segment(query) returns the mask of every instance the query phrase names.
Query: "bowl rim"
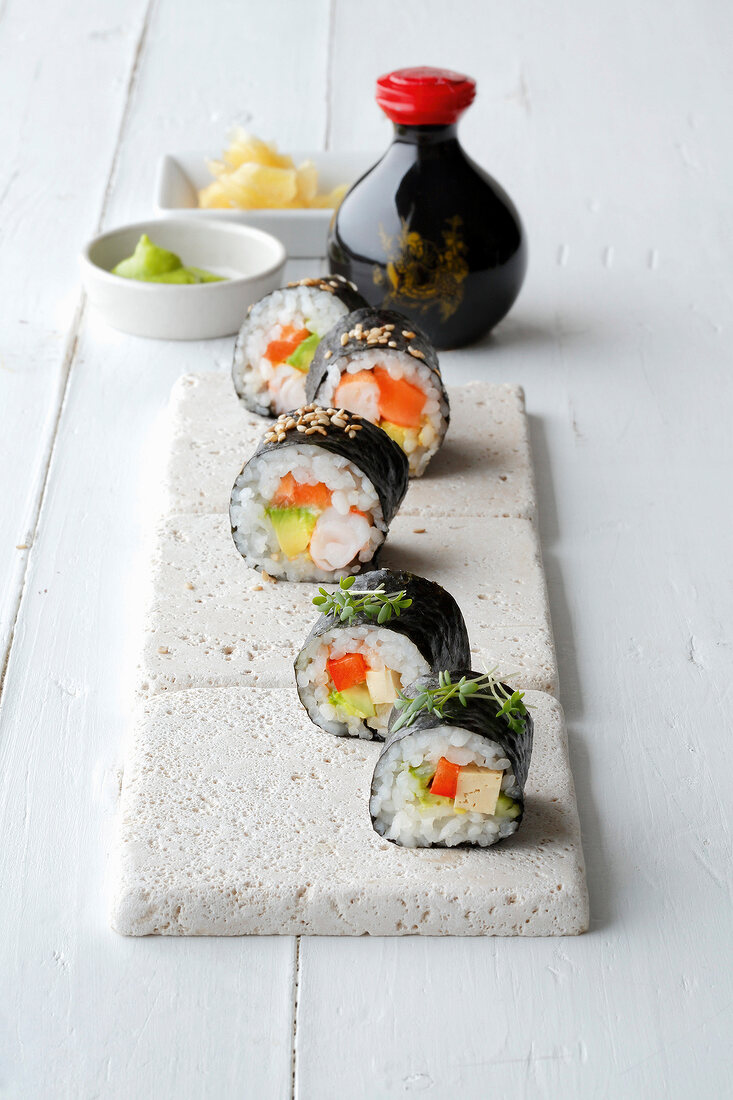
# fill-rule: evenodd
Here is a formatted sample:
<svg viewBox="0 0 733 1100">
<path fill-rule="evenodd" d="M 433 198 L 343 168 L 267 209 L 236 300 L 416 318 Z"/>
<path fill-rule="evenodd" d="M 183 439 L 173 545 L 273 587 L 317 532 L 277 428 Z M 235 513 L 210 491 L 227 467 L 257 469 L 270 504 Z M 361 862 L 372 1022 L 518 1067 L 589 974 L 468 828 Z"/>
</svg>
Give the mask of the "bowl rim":
<svg viewBox="0 0 733 1100">
<path fill-rule="evenodd" d="M 210 221 L 208 228 L 214 233 L 223 234 L 232 233 L 252 239 L 259 239 L 277 247 L 278 256 L 275 261 L 255 273 L 234 278 L 229 278 L 216 282 L 192 284 L 171 284 L 124 278 L 102 267 L 91 258 L 90 252 L 97 244 L 122 232 L 135 231 L 140 233 L 147 232 L 151 225 L 164 224 L 168 227 L 180 222 L 188 232 L 191 226 L 190 218 L 159 217 L 121 225 L 103 232 L 90 239 L 79 254 L 81 263 L 91 270 L 94 276 L 117 286 L 121 291 L 123 287 L 140 292 L 194 290 L 211 292 L 227 288 L 242 286 L 273 275 L 286 264 L 288 255 L 284 244 L 279 238 L 264 230 L 232 221 L 228 222 Z M 205 227 L 204 219 L 198 224 Z"/>
</svg>

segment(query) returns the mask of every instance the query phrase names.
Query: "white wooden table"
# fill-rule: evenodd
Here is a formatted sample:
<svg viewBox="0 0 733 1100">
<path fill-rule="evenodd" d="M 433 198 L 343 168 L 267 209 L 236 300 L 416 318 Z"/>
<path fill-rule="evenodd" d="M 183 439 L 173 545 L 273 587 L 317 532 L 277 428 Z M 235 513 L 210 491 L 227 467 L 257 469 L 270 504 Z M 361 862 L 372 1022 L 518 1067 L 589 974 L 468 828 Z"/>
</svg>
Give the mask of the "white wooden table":
<svg viewBox="0 0 733 1100">
<path fill-rule="evenodd" d="M 721 0 L 484 3 L 214 0 L 205 6 L 163 0 L 7 0 L 0 4 L 0 530 L 0 782 L 1 836 L 0 1093 L 13 1097 L 394 1098 L 421 1092 L 433 1097 L 723 1097 L 731 1090 L 731 705 L 731 287 L 730 7 Z M 229 368 L 231 341 L 168 345 L 125 337 L 103 327 L 83 305 L 75 253 L 93 232 L 150 214 L 155 163 L 162 150 L 219 147 L 229 124 L 238 120 L 287 147 L 380 148 L 390 133 L 371 96 L 376 74 L 417 62 L 454 66 L 478 77 L 480 93 L 462 128 L 465 144 L 506 186 L 523 212 L 531 244 L 529 281 L 512 315 L 482 347 L 443 356 L 447 379 L 518 381 L 526 387 L 540 490 L 541 526 L 591 891 L 592 931 L 574 940 L 124 940 L 108 930 L 105 893 L 128 705 L 118 675 L 128 638 L 140 528 L 141 444 L 180 372 Z"/>
</svg>

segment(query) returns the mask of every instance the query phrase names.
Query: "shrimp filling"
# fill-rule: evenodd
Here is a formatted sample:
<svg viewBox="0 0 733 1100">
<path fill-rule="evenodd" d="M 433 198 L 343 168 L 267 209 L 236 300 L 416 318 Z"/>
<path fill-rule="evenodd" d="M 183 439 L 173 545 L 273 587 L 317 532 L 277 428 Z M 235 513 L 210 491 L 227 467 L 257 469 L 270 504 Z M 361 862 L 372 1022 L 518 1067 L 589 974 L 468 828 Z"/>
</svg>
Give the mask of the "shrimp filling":
<svg viewBox="0 0 733 1100">
<path fill-rule="evenodd" d="M 404 356 L 384 357 L 380 352 L 372 351 L 344 361 L 330 369 L 317 394 L 318 399 L 360 414 L 380 427 L 400 446 L 407 456 L 413 477 L 422 474 L 429 460 L 439 447 L 447 426 L 447 405 L 428 368 L 406 360 Z"/>
<path fill-rule="evenodd" d="M 307 446 L 293 446 L 279 453 L 272 452 L 247 466 L 235 485 L 231 511 L 235 542 L 246 557 L 254 557 L 268 574 L 293 579 L 330 580 L 359 571 L 361 564 L 371 560 L 384 535 L 381 507 L 374 488 L 347 459 Z"/>
<path fill-rule="evenodd" d="M 310 287 L 298 286 L 275 291 L 256 304 L 242 327 L 236 343 L 233 370 L 237 390 L 250 408 L 264 414 L 279 414 L 305 404 L 305 378 L 319 340 L 348 310 L 335 295 Z"/>
</svg>

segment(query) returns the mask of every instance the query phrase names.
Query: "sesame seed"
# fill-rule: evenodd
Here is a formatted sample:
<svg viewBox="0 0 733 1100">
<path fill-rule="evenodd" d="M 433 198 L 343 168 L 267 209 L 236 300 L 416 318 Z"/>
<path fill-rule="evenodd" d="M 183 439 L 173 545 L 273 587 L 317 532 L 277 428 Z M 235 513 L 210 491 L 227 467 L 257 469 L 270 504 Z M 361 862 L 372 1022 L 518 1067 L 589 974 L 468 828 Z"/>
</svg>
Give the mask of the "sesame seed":
<svg viewBox="0 0 733 1100">
<path fill-rule="evenodd" d="M 306 430 L 306 425 L 301 423 L 300 423 L 296 425 L 296 430 L 300 433 L 304 433 Z"/>
<path fill-rule="evenodd" d="M 414 339 L 416 334 L 412 331 L 408 330 L 402 330 L 402 336 L 408 339 Z"/>
<path fill-rule="evenodd" d="M 312 426 L 305 429 L 305 435 L 311 435 L 315 433 L 318 429 L 314 426 Z"/>
<path fill-rule="evenodd" d="M 348 342 L 350 334 L 346 333 L 343 333 L 341 337 L 340 341 L 342 348 L 344 345 L 345 347 Z"/>
<path fill-rule="evenodd" d="M 393 348 L 397 348 L 397 342 L 390 340 L 387 345 L 388 347 Z"/>
<path fill-rule="evenodd" d="M 418 349 L 411 346 L 408 346 L 407 350 L 409 354 L 415 357 L 420 359 L 424 359 L 424 353 Z"/>
<path fill-rule="evenodd" d="M 413 533 L 422 534 L 422 533 L 426 533 L 426 529 L 424 528 L 415 528 L 417 529 L 413 529 Z"/>
<path fill-rule="evenodd" d="M 332 351 L 329 349 L 325 351 L 324 356 L 325 359 L 328 359 L 332 357 Z"/>
</svg>

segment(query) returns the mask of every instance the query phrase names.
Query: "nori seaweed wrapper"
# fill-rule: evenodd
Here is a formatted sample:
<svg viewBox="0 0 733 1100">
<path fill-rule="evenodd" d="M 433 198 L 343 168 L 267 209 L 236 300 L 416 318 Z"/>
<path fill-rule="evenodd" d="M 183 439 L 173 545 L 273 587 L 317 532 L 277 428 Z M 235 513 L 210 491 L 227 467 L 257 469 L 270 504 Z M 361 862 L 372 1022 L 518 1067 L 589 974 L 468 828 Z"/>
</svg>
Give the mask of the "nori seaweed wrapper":
<svg viewBox="0 0 733 1100">
<path fill-rule="evenodd" d="M 309 405 L 280 416 L 267 431 L 254 453 L 244 465 L 269 452 L 296 445 L 313 446 L 345 458 L 356 466 L 372 484 L 379 498 L 386 530 L 407 493 L 409 474 L 408 461 L 402 449 L 380 428 L 355 414 L 345 414 L 340 418 L 335 409 L 321 409 L 317 406 Z M 363 566 L 370 567 L 375 563 L 379 550 L 371 560 Z M 345 421 L 346 427 L 335 425 L 333 419 Z M 305 432 L 312 427 L 317 429 L 310 434 Z"/>
<path fill-rule="evenodd" d="M 449 592 L 436 583 L 409 572 L 381 569 L 363 573 L 353 587 L 359 591 L 374 590 L 382 583 L 386 592 L 405 591 L 406 597 L 412 599 L 412 605 L 382 624 L 362 611 L 358 611 L 348 622 L 341 622 L 337 614 L 319 615 L 294 663 L 296 668 L 302 652 L 314 640 L 334 628 L 349 628 L 361 625 L 390 630 L 407 638 L 415 645 L 433 671 L 467 664 L 470 658 L 470 648 L 468 634 L 464 619 L 458 604 Z M 381 734 L 372 730 L 373 739 L 381 740 Z"/>
<path fill-rule="evenodd" d="M 339 360 L 346 357 L 356 358 L 365 352 L 382 349 L 388 354 L 404 353 L 429 369 L 433 383 L 439 391 L 445 404 L 444 413 L 447 427 L 450 417 L 448 396 L 442 381 L 437 353 L 427 336 L 412 322 L 398 312 L 369 308 L 359 308 L 340 319 L 323 337 L 317 347 L 306 378 L 306 396 L 308 401 L 318 400 L 317 395 L 330 367 L 339 364 Z M 386 330 L 386 325 L 393 325 L 394 329 Z M 348 339 L 342 344 L 344 334 Z"/>
<path fill-rule="evenodd" d="M 465 707 L 454 697 L 443 706 L 441 715 L 426 711 L 419 713 L 411 725 L 402 727 L 395 733 L 391 732 L 402 712 L 394 708 L 390 719 L 388 731 L 379 759 L 383 756 L 394 743 L 411 734 L 444 726 L 450 726 L 464 729 L 497 743 L 510 763 L 521 795 L 514 800 L 520 803 L 521 811 L 516 820 L 518 826 L 521 822 L 524 810 L 523 793 L 527 778 L 531 757 L 534 727 L 530 711 L 525 715 L 523 732 L 519 735 L 513 731 L 504 717 L 497 715 L 501 705 L 492 698 L 487 699 L 474 696 L 469 698 Z M 409 698 L 415 698 L 422 690 L 438 688 L 439 682 L 437 674 L 423 677 L 403 689 L 403 693 Z M 456 683 L 464 676 L 468 679 L 475 679 L 483 675 L 464 667 L 453 668 L 445 666 L 450 673 L 452 682 Z M 502 685 L 510 693 L 514 690 L 507 685 Z"/>
<path fill-rule="evenodd" d="M 285 287 L 279 288 L 280 291 L 286 291 L 301 286 L 308 287 L 331 294 L 343 303 L 348 311 L 360 310 L 368 304 L 359 292 L 355 284 L 341 276 L 335 274 L 322 277 L 308 277 L 287 283 Z M 232 379 L 238 398 L 253 412 L 259 415 L 274 418 L 274 414 L 265 403 L 253 402 L 247 399 L 239 384 L 236 356 L 247 326 L 249 317 L 254 307 L 278 291 L 272 291 L 248 308 L 246 317 L 237 335 L 232 366 Z"/>
<path fill-rule="evenodd" d="M 332 293 L 337 298 L 351 311 L 359 310 L 366 306 L 366 301 L 354 283 L 339 275 L 335 274 L 321 277 L 309 277 L 288 282 L 284 289 L 291 289 L 300 286 L 311 287 L 317 290 L 324 290 L 328 293 Z"/>
</svg>

